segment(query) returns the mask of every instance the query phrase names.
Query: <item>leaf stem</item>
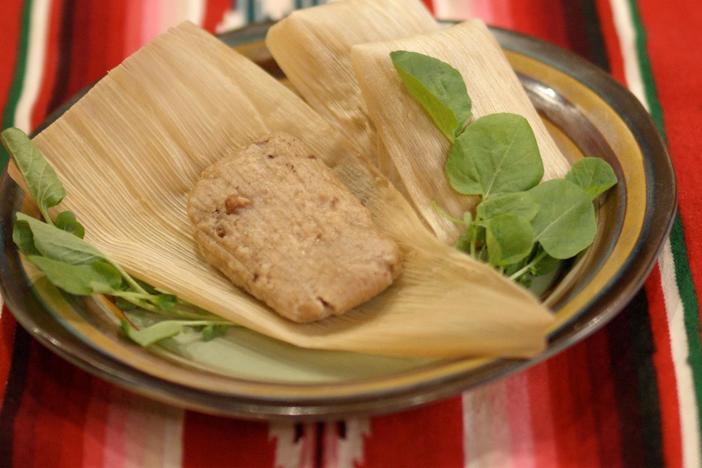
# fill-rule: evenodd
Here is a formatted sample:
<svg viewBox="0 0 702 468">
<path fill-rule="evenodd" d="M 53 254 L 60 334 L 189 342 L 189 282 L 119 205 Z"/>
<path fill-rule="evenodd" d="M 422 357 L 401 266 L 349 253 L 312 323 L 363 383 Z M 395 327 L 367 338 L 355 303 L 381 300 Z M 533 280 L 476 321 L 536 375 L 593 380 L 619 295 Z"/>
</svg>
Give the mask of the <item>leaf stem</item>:
<svg viewBox="0 0 702 468">
<path fill-rule="evenodd" d="M 151 312 L 158 313 L 160 312 L 160 309 L 150 303 L 145 299 L 141 293 L 132 292 L 128 291 L 113 291 L 107 294 L 115 297 L 119 297 L 133 304 L 138 307 Z"/>
<path fill-rule="evenodd" d="M 476 230 L 475 228 L 471 226 L 470 245 L 470 255 L 474 258 L 476 258 L 476 247 L 477 239 Z"/>
<path fill-rule="evenodd" d="M 148 292 L 135 280 L 118 264 L 114 262 L 110 261 L 111 264 L 119 271 L 122 276 L 133 289 L 137 292 L 148 295 Z"/>
<path fill-rule="evenodd" d="M 436 201 L 432 199 L 432 203 L 431 205 L 433 210 L 439 215 L 449 221 L 458 224 L 463 225 L 467 224 L 461 219 L 459 219 L 447 212 L 444 208 L 440 207 Z"/>
<path fill-rule="evenodd" d="M 39 210 L 45 220 L 45 222 L 53 226 L 54 226 L 54 223 L 49 213 L 47 208 L 43 206 L 39 206 Z"/>
<path fill-rule="evenodd" d="M 196 326 L 217 325 L 233 325 L 233 323 L 222 320 L 168 320 L 166 321 L 188 326 Z"/>
<path fill-rule="evenodd" d="M 533 259 L 522 268 L 513 274 L 509 278 L 515 281 L 520 277 L 527 272 L 536 265 L 542 260 L 546 257 L 546 252 L 542 251 Z"/>
<path fill-rule="evenodd" d="M 208 313 L 200 313 L 189 310 L 189 307 L 183 304 L 176 304 L 171 310 L 165 311 L 155 302 L 156 296 L 147 293 L 143 293 L 128 291 L 112 291 L 110 295 L 121 298 L 147 311 L 166 316 L 174 315 L 180 318 L 186 319 L 203 320 L 211 320 L 217 317 Z"/>
</svg>

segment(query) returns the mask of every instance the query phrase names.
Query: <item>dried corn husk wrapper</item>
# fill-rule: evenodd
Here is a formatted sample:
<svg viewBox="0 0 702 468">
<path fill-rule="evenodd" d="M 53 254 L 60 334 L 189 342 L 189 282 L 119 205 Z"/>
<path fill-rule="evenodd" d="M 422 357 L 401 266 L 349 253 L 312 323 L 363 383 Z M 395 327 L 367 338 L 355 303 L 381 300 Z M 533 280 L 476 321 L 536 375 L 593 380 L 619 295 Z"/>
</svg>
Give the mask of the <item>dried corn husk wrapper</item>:
<svg viewBox="0 0 702 468">
<path fill-rule="evenodd" d="M 291 15 L 272 26 L 267 34 L 266 43 L 276 61 L 299 93 L 319 114 L 344 132 L 358 147 L 359 151 L 377 163 L 373 129 L 369 125 L 363 100 L 352 68 L 350 54 L 352 45 L 380 41 L 438 30 L 439 26 L 419 0 L 344 0 L 311 8 L 294 11 Z"/>
<path fill-rule="evenodd" d="M 163 34 L 115 68 L 66 113 L 34 139 L 59 174 L 68 194 L 61 208 L 74 210 L 86 228 L 87 239 L 140 279 L 247 328 L 302 347 L 343 350 L 391 355 L 420 356 L 496 355 L 527 356 L 542 351 L 551 315 L 531 294 L 485 266 L 439 242 L 422 224 L 412 209 L 387 180 L 354 152 L 348 141 L 297 96 L 254 64 L 194 25 L 186 23 Z M 297 324 L 283 318 L 229 282 L 197 255 L 186 210 L 186 199 L 200 171 L 231 151 L 279 130 L 298 137 L 331 166 L 350 190 L 367 204 L 379 228 L 397 241 L 404 253 L 403 273 L 387 291 L 346 315 L 308 324 Z"/>
<path fill-rule="evenodd" d="M 354 46 L 352 50 L 352 62 L 371 118 L 394 169 L 412 203 L 439 238 L 448 241 L 454 240 L 458 233 L 455 225 L 440 215 L 432 206 L 433 200 L 457 217 L 475 204 L 475 198 L 460 195 L 449 186 L 443 168 L 451 145 L 422 108 L 406 90 L 389 56 L 391 51 L 404 50 L 422 53 L 449 63 L 461 73 L 472 100 L 475 118 L 498 112 L 514 113 L 525 117 L 534 131 L 544 165 L 544 179 L 563 177 L 570 166 L 551 137 L 495 39 L 484 24 L 478 20 L 472 20 L 437 32 L 400 39 Z"/>
</svg>

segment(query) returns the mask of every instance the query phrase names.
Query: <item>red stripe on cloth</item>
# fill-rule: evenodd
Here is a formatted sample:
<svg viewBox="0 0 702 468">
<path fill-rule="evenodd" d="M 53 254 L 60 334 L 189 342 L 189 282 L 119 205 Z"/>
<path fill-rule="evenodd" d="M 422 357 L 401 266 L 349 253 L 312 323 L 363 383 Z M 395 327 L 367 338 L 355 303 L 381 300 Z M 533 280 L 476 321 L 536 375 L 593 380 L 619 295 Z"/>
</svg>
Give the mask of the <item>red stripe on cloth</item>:
<svg viewBox="0 0 702 468">
<path fill-rule="evenodd" d="M 50 15 L 48 25 L 48 30 L 45 56 L 43 77 L 38 96 L 31 114 L 31 125 L 32 129 L 36 128 L 44 119 L 50 110 L 48 108 L 55 82 L 58 65 L 61 29 L 61 15 L 63 8 L 63 0 L 56 0 L 51 3 Z"/>
<path fill-rule="evenodd" d="M 275 459 L 275 440 L 269 438 L 268 424 L 263 422 L 254 422 L 211 416 L 193 412 L 186 412 L 183 431 L 183 468 L 202 467 L 252 467 L 256 466 L 267 467 L 272 467 Z"/>
<path fill-rule="evenodd" d="M 20 32 L 22 22 L 21 18 L 23 1 L 19 0 L 3 0 L 2 9 L 2 14 L 0 14 L 0 34 L 2 38 L 2 51 L 0 54 L 0 116 L 7 102 L 8 94 L 14 78 Z"/>
<path fill-rule="evenodd" d="M 589 383 L 588 393 L 585 397 L 595 418 L 595 426 L 593 434 L 596 435 L 598 444 L 597 451 L 601 466 L 612 468 L 624 465 L 621 455 L 622 443 L 620 435 L 620 416 L 617 407 L 616 391 L 612 368 L 612 351 L 609 346 L 609 341 L 606 329 L 590 337 L 584 344 L 584 353 L 587 359 L 587 379 Z"/>
<path fill-rule="evenodd" d="M 435 12 L 434 4 L 434 0 L 422 0 L 425 5 L 429 10 L 433 15 Z"/>
<path fill-rule="evenodd" d="M 67 95 L 71 96 L 85 86 L 94 82 L 103 77 L 108 71 L 116 66 L 125 58 L 127 46 L 126 34 L 127 12 L 128 3 L 121 0 L 104 0 L 99 2 L 88 0 L 76 0 L 74 15 L 71 57 L 71 72 L 69 76 L 69 84 L 67 88 Z"/>
<path fill-rule="evenodd" d="M 680 412 L 677 390 L 677 381 L 675 373 L 671 348 L 671 342 L 661 281 L 660 269 L 656 267 L 646 282 L 645 289 L 649 305 L 649 311 L 655 347 L 655 352 L 653 356 L 658 386 L 663 442 L 663 450 L 666 466 L 674 467 L 683 466 L 682 438 L 681 429 Z"/>
<path fill-rule="evenodd" d="M 231 0 L 207 0 L 204 18 L 203 21 L 203 28 L 214 33 L 216 28 L 223 18 L 225 13 L 231 8 Z"/>
<path fill-rule="evenodd" d="M 119 389 L 104 381 L 94 378 L 90 382 L 91 387 L 89 400 L 84 402 L 86 406 L 86 416 L 83 428 L 83 461 L 82 466 L 89 467 L 97 467 L 104 466 L 105 462 L 105 456 L 106 450 L 110 448 L 106 446 L 106 432 L 107 432 L 110 403 L 114 399 L 112 394 L 122 392 Z"/>
<path fill-rule="evenodd" d="M 537 37 L 566 48 L 570 45 L 568 33 L 566 25 L 564 8 L 561 0 L 532 0 L 528 1 L 508 1 L 509 14 L 503 18 L 495 18 L 496 25 L 516 30 L 523 33 Z"/>
<path fill-rule="evenodd" d="M 549 392 L 551 396 L 552 414 L 558 466 L 572 466 L 576 464 L 583 466 L 599 466 L 599 451 L 598 428 L 592 406 L 598 390 L 593 388 L 589 371 L 588 355 L 589 351 L 588 340 L 575 346 L 546 362 L 548 372 Z"/>
<path fill-rule="evenodd" d="M 553 408 L 551 400 L 557 396 L 552 396 L 549 381 L 549 370 L 546 363 L 542 363 L 525 371 L 527 376 L 531 418 L 534 437 L 533 444 L 533 454 L 534 466 L 540 468 L 556 467 L 558 459 L 555 442 Z"/>
<path fill-rule="evenodd" d="M 623 84 L 626 84 L 623 59 L 618 34 L 614 22 L 613 14 L 611 9 L 610 0 L 596 0 L 598 13 L 600 20 L 601 30 L 604 37 L 610 68 L 610 72 L 614 78 Z"/>
<path fill-rule="evenodd" d="M 702 23 L 702 8 L 697 0 L 679 0 L 673 8 L 669 3 L 655 0 L 641 0 L 638 4 L 647 35 L 647 46 L 659 100 L 662 105 L 670 153 L 676 170 L 678 189 L 679 210 L 685 230 L 685 239 L 691 272 L 697 291 L 702 291 L 702 225 L 699 221 L 699 214 L 702 210 L 702 173 L 699 162 L 702 151 L 702 107 L 700 101 L 700 93 L 702 89 L 702 48 L 700 44 L 700 27 Z"/>
<path fill-rule="evenodd" d="M 407 467 L 454 467 L 463 466 L 464 455 L 463 450 L 463 414 L 461 397 L 457 397 L 434 404 L 406 412 L 376 417 L 370 421 L 370 434 L 365 438 L 363 460 L 359 466 L 364 468 Z"/>
<path fill-rule="evenodd" d="M 13 452 L 13 465 L 20 467 L 34 467 L 73 468 L 82 465 L 83 451 L 83 435 L 86 413 L 86 403 L 90 396 L 90 376 L 49 351 L 34 340 L 31 345 L 26 384 L 15 421 Z"/>
<path fill-rule="evenodd" d="M 16 326 L 16 321 L 7 307 L 3 305 L 2 312 L 0 319 L 0 408 L 3 407 L 5 391 L 7 383 L 12 360 L 12 356 Z"/>
</svg>

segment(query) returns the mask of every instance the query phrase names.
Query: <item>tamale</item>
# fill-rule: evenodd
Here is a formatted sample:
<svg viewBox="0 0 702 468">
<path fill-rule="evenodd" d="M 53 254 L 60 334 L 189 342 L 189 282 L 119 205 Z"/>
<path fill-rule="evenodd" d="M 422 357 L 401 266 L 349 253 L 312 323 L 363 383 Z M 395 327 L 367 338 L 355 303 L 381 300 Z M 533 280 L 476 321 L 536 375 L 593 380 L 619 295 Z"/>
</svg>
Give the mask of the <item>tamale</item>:
<svg viewBox="0 0 702 468">
<path fill-rule="evenodd" d="M 296 11 L 270 28 L 266 38 L 266 43 L 277 63 L 303 98 L 323 117 L 337 126 L 357 145 L 361 153 L 376 161 L 374 130 L 369 126 L 364 103 L 352 68 L 350 56 L 351 47 L 356 44 L 387 40 L 437 30 L 439 26 L 419 0 L 343 0 L 311 8 Z"/>
<path fill-rule="evenodd" d="M 154 39 L 99 81 L 89 92 L 34 140 L 61 178 L 68 194 L 60 208 L 74 210 L 86 229 L 86 239 L 141 280 L 252 330 L 302 347 L 345 350 L 377 354 L 415 356 L 529 356 L 545 348 L 545 333 L 553 318 L 544 306 L 530 293 L 484 265 L 439 242 L 422 224 L 412 209 L 387 180 L 352 149 L 349 141 L 294 94 L 250 61 L 194 25 L 186 23 Z M 201 171 L 235 148 L 241 148 L 274 132 L 285 132 L 302 140 L 333 169 L 343 183 L 368 207 L 379 230 L 396 241 L 403 253 L 403 271 L 391 287 L 375 298 L 344 315 L 309 324 L 298 324 L 281 317 L 230 282 L 198 256 L 186 210 L 187 197 Z"/>
<path fill-rule="evenodd" d="M 332 315 L 340 315 L 373 297 L 389 286 L 399 273 L 401 260 L 398 247 L 392 240 L 378 232 L 373 223 L 371 214 L 336 176 L 332 170 L 297 139 L 286 134 L 276 134 L 264 141 L 258 141 L 219 160 L 204 170 L 189 197 L 188 214 L 195 227 L 194 238 L 203 257 L 233 282 L 264 302 L 281 315 L 297 322 L 310 322 Z"/>
<path fill-rule="evenodd" d="M 492 34 L 480 20 L 472 20 L 437 32 L 400 39 L 354 46 L 352 50 L 352 61 L 371 119 L 403 186 L 404 190 L 420 214 L 428 223 L 439 238 L 450 241 L 458 234 L 455 225 L 436 212 L 432 205 L 434 201 L 457 217 L 475 204 L 475 198 L 460 195 L 450 187 L 445 176 L 444 167 L 450 144 L 421 107 L 406 90 L 389 56 L 391 51 L 404 50 L 422 53 L 449 63 L 461 73 L 472 100 L 474 118 L 498 112 L 511 112 L 525 117 L 534 131 L 544 165 L 544 180 L 564 176 L 570 166 L 551 137 Z"/>
</svg>

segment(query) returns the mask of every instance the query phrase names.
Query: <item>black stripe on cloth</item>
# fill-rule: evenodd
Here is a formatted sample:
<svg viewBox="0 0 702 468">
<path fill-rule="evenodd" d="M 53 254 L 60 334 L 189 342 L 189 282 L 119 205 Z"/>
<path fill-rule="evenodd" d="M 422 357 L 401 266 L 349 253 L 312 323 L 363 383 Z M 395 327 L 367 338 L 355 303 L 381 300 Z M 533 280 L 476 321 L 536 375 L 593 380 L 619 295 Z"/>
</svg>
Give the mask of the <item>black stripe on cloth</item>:
<svg viewBox="0 0 702 468">
<path fill-rule="evenodd" d="M 8 377 L 3 404 L 0 410 L 0 467 L 12 467 L 15 422 L 26 386 L 29 358 L 32 338 L 20 325 L 16 325 L 11 364 Z"/>
<path fill-rule="evenodd" d="M 648 305 L 645 293 L 642 289 L 624 310 L 606 328 L 611 357 L 612 374 L 614 381 L 615 397 L 619 413 L 621 445 L 621 450 L 624 466 L 663 466 L 661 420 L 656 372 L 652 359 L 655 351 L 651 328 Z"/>
<path fill-rule="evenodd" d="M 597 65 L 601 68 L 609 72 L 610 67 L 604 40 L 597 12 L 597 8 L 594 0 L 561 0 L 565 17 L 566 31 L 571 50 L 577 53 Z"/>
<path fill-rule="evenodd" d="M 71 65 L 72 38 L 74 26 L 74 13 L 76 10 L 76 0 L 64 0 L 62 6 L 58 49 L 56 75 L 48 106 L 48 113 L 52 112 L 62 105 L 71 96 L 67 96 Z"/>
<path fill-rule="evenodd" d="M 605 328 L 611 359 L 611 370 L 620 424 L 621 450 L 624 466 L 663 466 L 663 458 L 660 408 L 656 373 L 653 358 L 655 349 L 647 299 L 642 288 L 625 309 Z M 612 70 L 595 0 L 562 0 L 566 17 L 570 41 L 574 50 L 606 71 Z"/>
<path fill-rule="evenodd" d="M 324 468 L 324 446 L 325 448 L 324 439 L 324 435 L 326 424 L 323 422 L 316 422 L 315 425 L 315 451 L 314 468 Z"/>
<path fill-rule="evenodd" d="M 579 0 L 579 4 L 581 9 L 585 31 L 588 43 L 588 59 L 609 73 L 611 71 L 610 62 L 597 10 L 596 2 L 593 0 Z"/>
</svg>

